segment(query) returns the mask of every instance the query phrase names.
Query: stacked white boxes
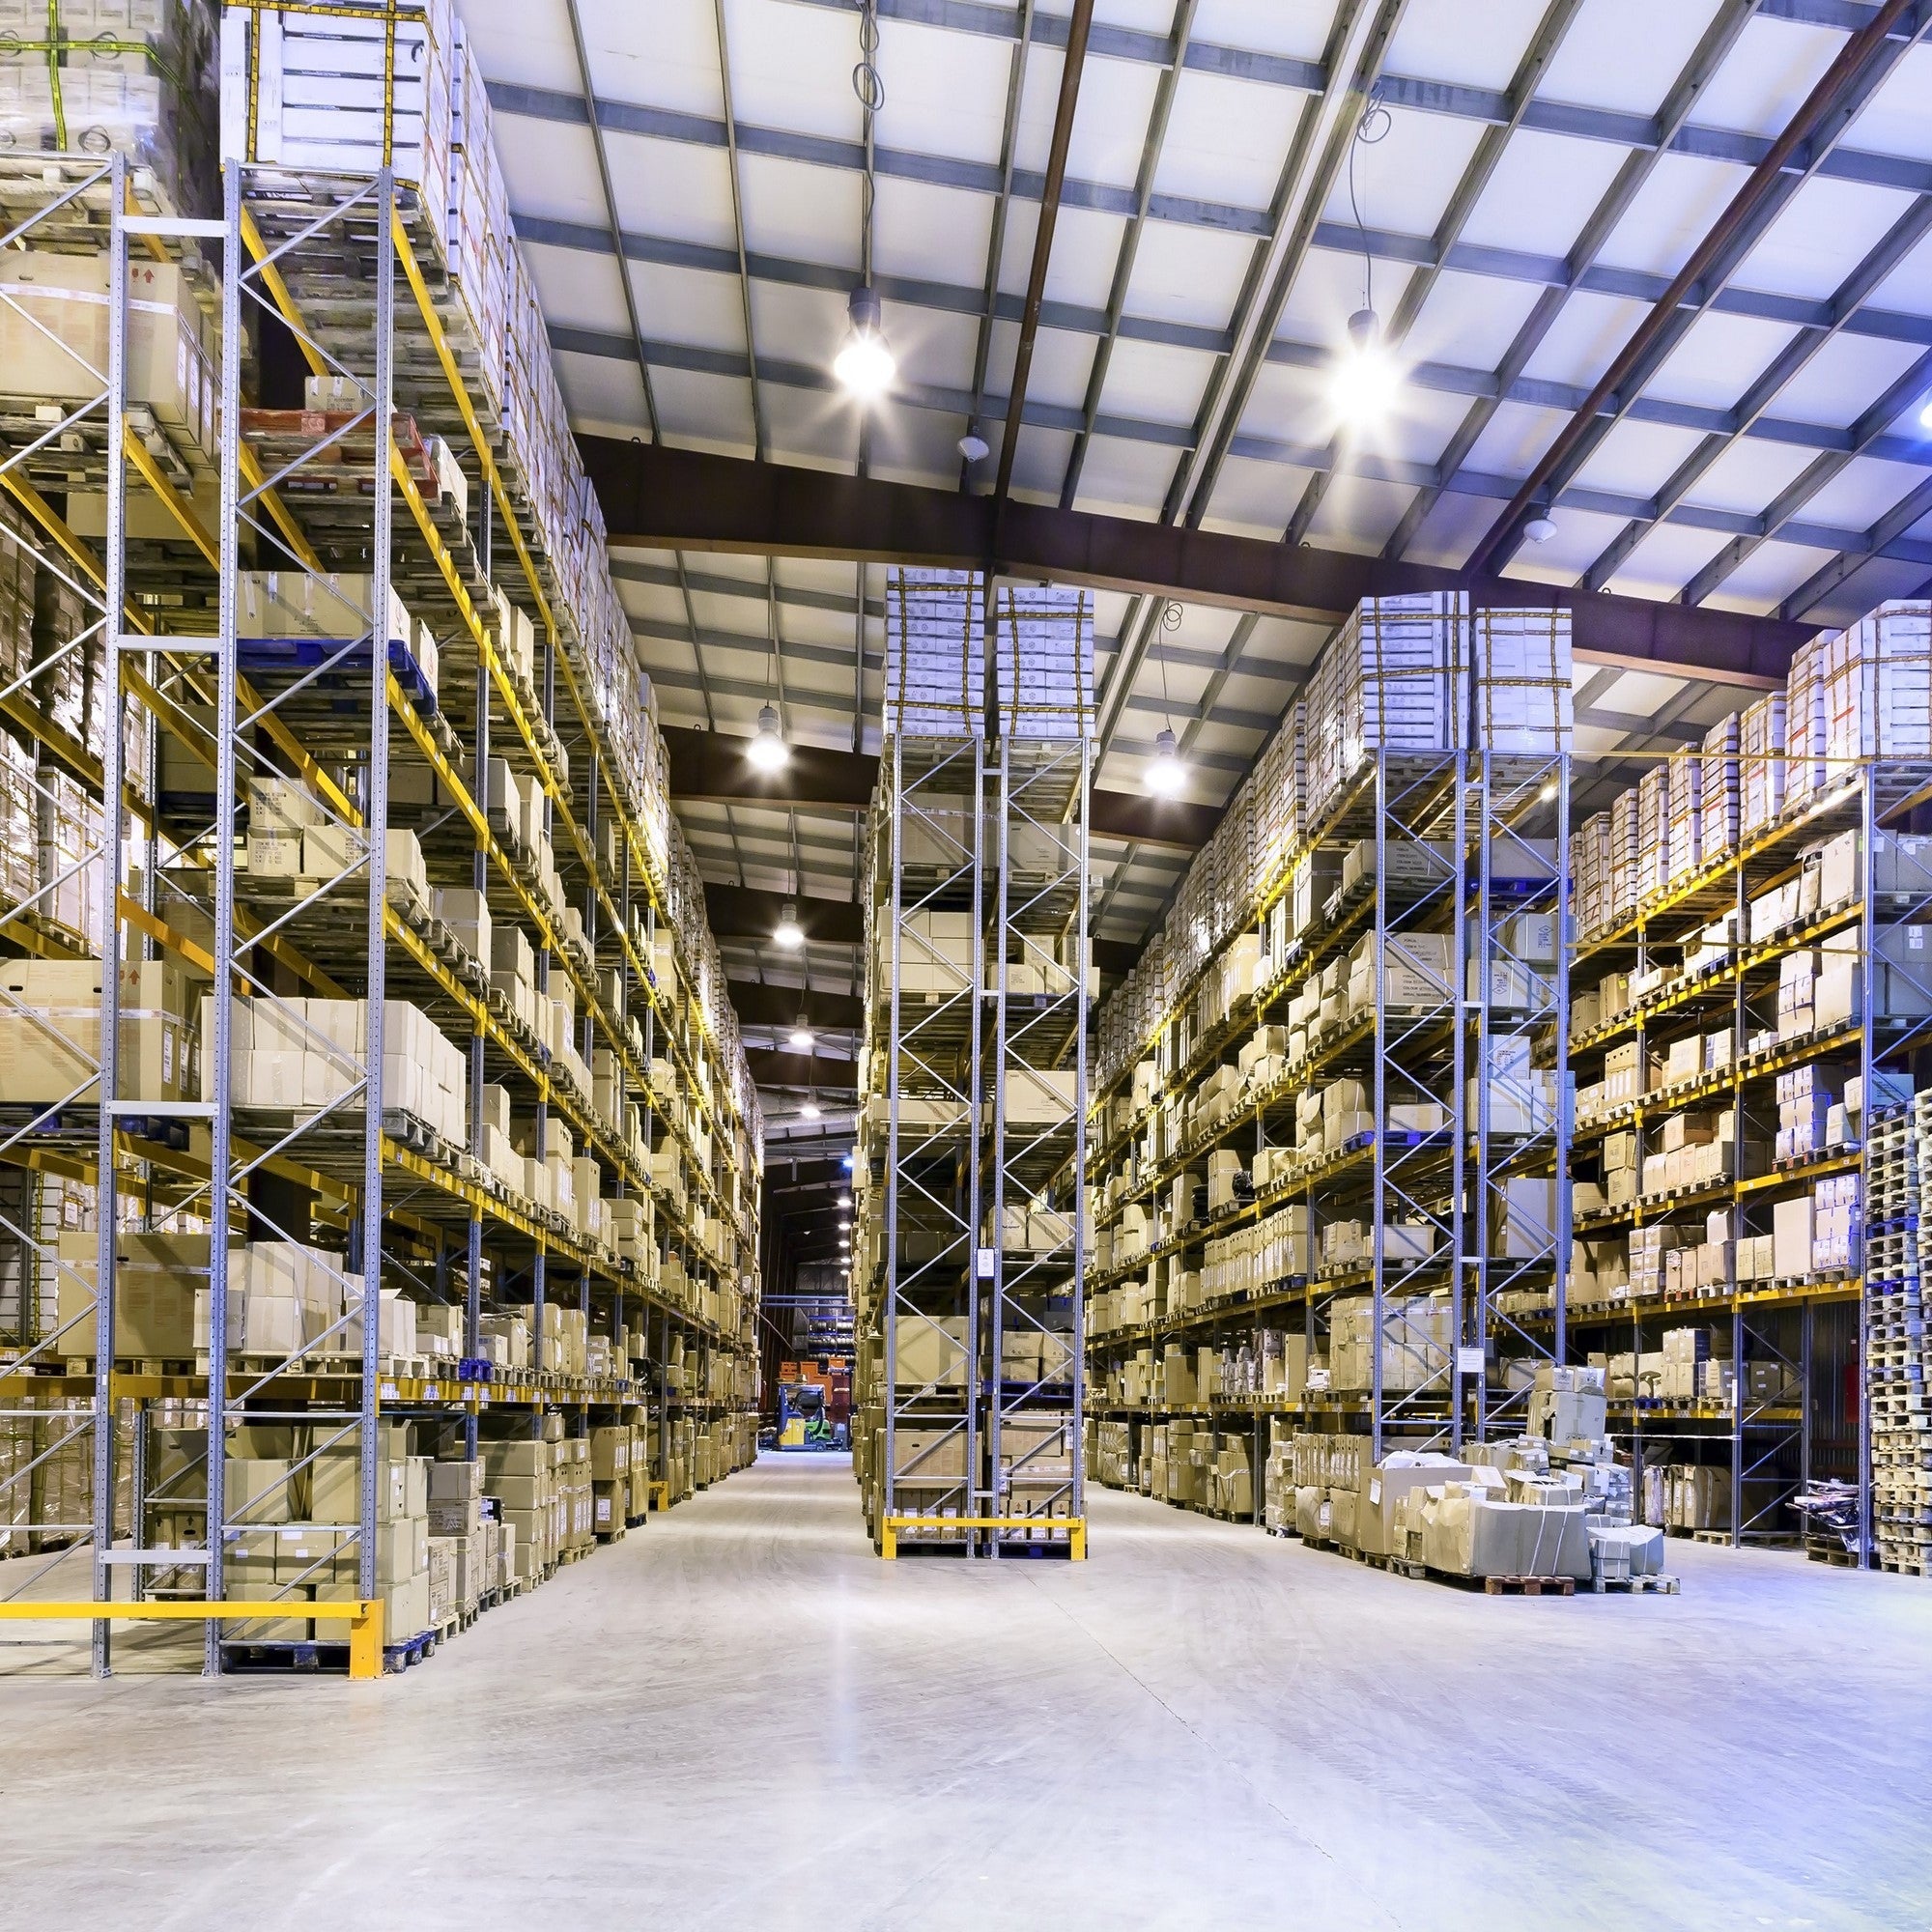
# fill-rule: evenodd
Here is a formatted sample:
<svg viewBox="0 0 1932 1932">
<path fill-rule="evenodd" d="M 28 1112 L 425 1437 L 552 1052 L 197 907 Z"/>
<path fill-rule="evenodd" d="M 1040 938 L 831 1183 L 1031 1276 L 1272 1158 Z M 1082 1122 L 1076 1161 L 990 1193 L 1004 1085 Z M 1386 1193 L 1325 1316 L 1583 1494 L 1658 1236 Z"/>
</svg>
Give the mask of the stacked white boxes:
<svg viewBox="0 0 1932 1932">
<path fill-rule="evenodd" d="M 1618 795 L 1610 810 L 1610 910 L 1612 923 L 1620 923 L 1634 912 L 1643 889 L 1639 831 L 1640 812 L 1638 791 L 1634 786 Z"/>
<path fill-rule="evenodd" d="M 1613 895 L 1611 854 L 1611 818 L 1608 812 L 1598 812 L 1585 821 L 1571 838 L 1570 852 L 1576 921 L 1580 932 L 1591 933 L 1608 926 L 1612 923 Z"/>
<path fill-rule="evenodd" d="M 1308 799 L 1311 817 L 1317 818 L 1371 754 L 1378 751 L 1422 753 L 1449 751 L 1461 742 L 1467 675 L 1467 619 L 1464 599 L 1458 593 L 1430 593 L 1364 601 L 1318 661 L 1308 695 Z"/>
<path fill-rule="evenodd" d="M 1470 619 L 1471 639 L 1468 656 L 1474 671 L 1476 712 L 1471 750 L 1548 756 L 1571 751 L 1573 734 L 1572 623 L 1567 609 L 1478 610 Z"/>
<path fill-rule="evenodd" d="M 1828 744 L 1824 663 L 1829 639 L 1819 638 L 1800 647 L 1793 656 L 1786 688 L 1785 731 L 1786 807 L 1798 807 L 1810 798 L 1827 782 L 1826 756 Z"/>
<path fill-rule="evenodd" d="M 0 0 L 0 144 L 14 154 L 63 153 L 98 156 L 120 152 L 152 174 L 163 199 L 184 210 L 199 202 L 211 172 L 215 98 L 213 12 L 209 0 Z"/>
<path fill-rule="evenodd" d="M 221 154 L 291 170 L 370 175 L 390 166 L 399 185 L 415 190 L 421 214 L 440 242 L 448 216 L 451 58 L 455 21 L 449 0 L 373 0 L 357 14 L 318 10 L 236 7 L 224 9 L 220 38 Z"/>
<path fill-rule="evenodd" d="M 1518 755 L 1549 756 L 1571 750 L 1574 706 L 1569 612 L 1546 608 L 1469 612 L 1461 593 L 1406 595 L 1363 602 L 1316 664 L 1305 697 L 1290 709 L 1210 841 L 1195 860 L 1140 962 L 1099 1014 L 1098 1084 L 1107 1084 L 1138 1053 L 1155 1017 L 1172 1009 L 1178 989 L 1262 898 L 1275 893 L 1314 822 L 1374 752 L 1439 753 L 1463 745 L 1473 674 L 1478 746 Z M 1284 897 L 1271 912 L 1262 980 L 1273 977 L 1286 951 L 1294 907 Z M 1636 843 L 1634 822 L 1627 842 L 1634 855 Z"/>
<path fill-rule="evenodd" d="M 456 22 L 451 71 L 450 154 L 446 227 L 450 282 L 465 304 L 481 352 L 480 369 L 493 408 L 500 406 L 505 362 L 510 283 L 506 254 L 512 243 L 507 189 L 492 138 L 492 116 L 482 69 L 461 21 Z"/>
<path fill-rule="evenodd" d="M 1704 859 L 1702 848 L 1702 791 L 1703 760 L 1700 753 L 1673 756 L 1662 769 L 1665 778 L 1667 797 L 1667 837 L 1668 854 L 1665 884 L 1674 884 L 1698 870 Z"/>
<path fill-rule="evenodd" d="M 1844 632 L 1821 639 L 1825 753 L 1834 771 L 1846 760 L 1861 757 L 1922 758 L 1932 754 L 1932 603 L 1896 601 L 1881 607 Z"/>
<path fill-rule="evenodd" d="M 1866 757 L 1923 758 L 1932 756 L 1932 602 L 1895 602 L 1881 607 L 1849 631 L 1818 638 L 1794 653 L 1786 692 L 1772 693 L 1710 729 L 1699 752 L 1656 765 L 1613 801 L 1609 814 L 1607 868 L 1600 867 L 1600 834 L 1593 820 L 1572 844 L 1579 929 L 1591 933 L 1631 915 L 1637 906 L 1810 800 Z"/>
<path fill-rule="evenodd" d="M 1304 730 L 1305 702 L 1298 700 L 1290 709 L 1282 725 L 1258 758 L 1256 769 L 1256 867 L 1258 886 L 1264 891 L 1285 867 L 1304 830 L 1303 803 L 1306 775 Z"/>
<path fill-rule="evenodd" d="M 1787 788 L 1786 746 L 1787 697 L 1783 690 L 1767 694 L 1745 710 L 1740 721 L 1740 837 L 1748 837 L 1776 820 L 1783 811 Z"/>
<path fill-rule="evenodd" d="M 886 736 L 973 737 L 983 731 L 983 666 L 980 642 L 980 582 L 977 573 L 940 570 L 899 570 L 889 581 L 883 726 Z M 1091 639 L 1088 674 L 1091 679 Z"/>
<path fill-rule="evenodd" d="M 1736 850 L 1739 837 L 1740 798 L 1740 717 L 1732 712 L 1710 728 L 1704 737 L 1699 763 L 1698 790 L 1699 796 L 1697 838 L 1701 864 L 1709 865 Z"/>
<path fill-rule="evenodd" d="M 1055 584 L 1005 584 L 996 589 L 992 629 L 996 695 L 1003 734 L 1009 738 L 1075 739 L 1093 735 L 1094 702 L 1093 610 L 1088 592 Z"/>
<path fill-rule="evenodd" d="M 1669 767 L 1661 765 L 1644 772 L 1636 788 L 1635 895 L 1640 901 L 1666 888 L 1670 878 Z"/>
</svg>

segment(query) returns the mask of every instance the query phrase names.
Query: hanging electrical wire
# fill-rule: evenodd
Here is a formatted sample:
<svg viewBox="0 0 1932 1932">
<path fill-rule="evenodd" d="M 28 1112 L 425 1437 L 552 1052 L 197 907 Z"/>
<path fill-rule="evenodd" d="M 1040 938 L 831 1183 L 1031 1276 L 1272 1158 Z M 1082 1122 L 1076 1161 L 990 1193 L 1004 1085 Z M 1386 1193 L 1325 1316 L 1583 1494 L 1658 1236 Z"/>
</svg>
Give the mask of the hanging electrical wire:
<svg viewBox="0 0 1932 1932">
<path fill-rule="evenodd" d="M 1150 789 L 1159 794 L 1170 795 L 1178 791 L 1185 781 L 1186 768 L 1179 754 L 1177 738 L 1172 726 L 1166 653 L 1164 646 L 1156 639 L 1154 649 L 1161 675 L 1163 719 L 1163 728 L 1156 734 L 1153 755 L 1144 775 Z M 1163 632 L 1178 632 L 1183 620 L 1183 609 L 1178 602 L 1170 599 L 1163 602 L 1158 628 Z"/>
<path fill-rule="evenodd" d="M 884 331 L 881 300 L 872 286 L 874 220 L 876 193 L 875 156 L 876 119 L 887 98 L 877 62 L 880 40 L 875 0 L 862 0 L 859 29 L 861 58 L 852 71 L 852 85 L 862 109 L 863 128 L 861 280 L 848 298 L 848 327 L 843 345 L 834 362 L 834 374 L 855 398 L 865 404 L 882 394 L 890 385 L 897 368 Z"/>
<path fill-rule="evenodd" d="M 1369 94 L 1350 145 L 1348 164 L 1348 186 L 1356 234 L 1361 239 L 1364 274 L 1362 307 L 1373 316 L 1373 254 L 1369 247 L 1360 211 L 1356 174 L 1357 156 L 1360 151 L 1380 144 L 1392 128 L 1392 116 L 1382 100 L 1379 84 Z"/>
<path fill-rule="evenodd" d="M 1333 402 L 1344 424 L 1359 426 L 1371 423 L 1388 409 L 1399 384 L 1396 369 L 1383 343 L 1380 319 L 1374 305 L 1373 260 L 1361 213 L 1357 174 L 1358 154 L 1387 138 L 1393 120 L 1377 88 L 1370 93 L 1350 143 L 1347 175 L 1351 213 L 1362 251 L 1363 280 L 1362 304 L 1348 321 L 1349 346 L 1337 359 L 1332 378 Z"/>
</svg>

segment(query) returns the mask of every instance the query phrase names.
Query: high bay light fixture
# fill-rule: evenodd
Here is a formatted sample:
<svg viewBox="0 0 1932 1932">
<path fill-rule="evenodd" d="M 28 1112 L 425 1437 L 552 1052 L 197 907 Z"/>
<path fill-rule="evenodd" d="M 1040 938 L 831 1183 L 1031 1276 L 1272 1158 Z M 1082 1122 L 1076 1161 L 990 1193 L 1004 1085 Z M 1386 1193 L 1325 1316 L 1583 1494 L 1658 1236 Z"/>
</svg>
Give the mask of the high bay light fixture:
<svg viewBox="0 0 1932 1932">
<path fill-rule="evenodd" d="M 834 374 L 856 400 L 867 404 L 885 394 L 895 377 L 897 367 L 883 329 L 882 304 L 876 291 L 867 284 L 854 289 L 848 299 L 848 327 L 844 342 L 834 363 Z"/>
<path fill-rule="evenodd" d="M 1400 373 L 1384 343 L 1379 317 L 1372 307 L 1363 307 L 1349 317 L 1349 347 L 1336 360 L 1331 377 L 1330 397 L 1339 418 L 1356 428 L 1370 427 L 1387 415 L 1400 389 Z"/>
<path fill-rule="evenodd" d="M 1402 377 L 1373 301 L 1373 257 L 1365 243 L 1363 250 L 1363 302 L 1348 319 L 1348 344 L 1335 359 L 1330 372 L 1330 400 L 1340 423 L 1353 430 L 1371 429 L 1388 414 L 1400 391 Z M 1357 192 L 1356 170 L 1358 156 L 1386 137 L 1392 120 L 1377 90 L 1372 89 L 1353 131 L 1348 158 L 1348 187 L 1356 232 L 1366 237 Z"/>
<path fill-rule="evenodd" d="M 1145 780 L 1151 791 L 1169 798 L 1179 792 L 1185 780 L 1185 768 L 1179 756 L 1175 734 L 1171 728 L 1164 727 L 1155 735 L 1154 753 L 1145 772 Z"/>
<path fill-rule="evenodd" d="M 1152 757 L 1145 769 L 1144 780 L 1150 791 L 1160 797 L 1172 797 L 1179 793 L 1187 779 L 1187 768 L 1179 750 L 1177 739 L 1171 724 L 1171 702 L 1168 687 L 1166 656 L 1158 633 L 1178 632 L 1185 618 L 1181 605 L 1168 599 L 1159 610 L 1153 642 L 1161 676 L 1164 724 L 1154 740 Z"/>
<path fill-rule="evenodd" d="M 788 899 L 782 905 L 781 919 L 773 934 L 774 942 L 784 951 L 796 951 L 804 944 L 804 934 L 798 922 L 796 902 Z"/>
<path fill-rule="evenodd" d="M 774 773 L 785 766 L 790 754 L 781 733 L 779 714 L 774 706 L 767 702 L 759 711 L 756 731 L 747 749 L 747 758 L 759 772 Z"/>
</svg>

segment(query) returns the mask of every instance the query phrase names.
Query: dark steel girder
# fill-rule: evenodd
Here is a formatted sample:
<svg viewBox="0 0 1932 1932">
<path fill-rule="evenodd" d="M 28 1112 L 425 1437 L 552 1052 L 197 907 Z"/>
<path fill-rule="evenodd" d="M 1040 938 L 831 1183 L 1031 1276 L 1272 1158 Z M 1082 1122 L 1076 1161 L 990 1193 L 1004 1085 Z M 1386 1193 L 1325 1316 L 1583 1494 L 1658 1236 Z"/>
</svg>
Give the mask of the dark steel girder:
<svg viewBox="0 0 1932 1932">
<path fill-rule="evenodd" d="M 864 1028 L 865 1002 L 853 996 L 810 988 L 792 988 L 757 980 L 727 977 L 726 991 L 741 1026 L 790 1027 L 803 1017 L 810 1026 L 819 1030 L 853 1031 Z"/>
<path fill-rule="evenodd" d="M 1008 503 L 1065 179 L 1066 156 L 1077 109 L 1094 0 L 1073 0 L 1063 62 L 1061 81 L 1024 303 L 993 493 L 993 526 L 996 532 Z"/>
<path fill-rule="evenodd" d="M 824 811 L 864 813 L 868 808 L 877 784 L 878 759 L 870 754 L 794 744 L 788 763 L 777 773 L 758 772 L 746 757 L 747 739 L 675 725 L 661 727 L 668 753 L 670 797 L 681 803 L 753 804 Z M 1089 795 L 1089 836 L 1127 840 L 1182 851 L 1195 851 L 1210 837 L 1220 815 L 1212 807 L 1097 788 Z"/>
<path fill-rule="evenodd" d="M 761 1089 L 788 1088 L 820 1092 L 857 1093 L 857 1062 L 793 1052 L 750 1048 L 745 1053 L 753 1083 Z"/>
<path fill-rule="evenodd" d="M 1850 38 L 1651 309 L 1603 373 L 1596 386 L 1522 479 L 1514 497 L 1470 553 L 1469 565 L 1475 569 L 1505 561 L 1547 483 L 1560 488 L 1608 430 L 1607 405 L 1638 391 L 1711 296 L 1746 255 L 1802 180 L 1809 176 L 1869 94 L 1869 76 L 1902 50 L 1889 43 L 1889 30 L 1912 11 L 1916 0 L 1885 0 L 1865 24 Z"/>
<path fill-rule="evenodd" d="M 1342 620 L 1365 596 L 1465 588 L 1479 608 L 1568 608 L 1573 615 L 1576 651 L 1585 661 L 1632 664 L 1692 676 L 1768 683 L 1783 679 L 1793 651 L 1817 626 L 1552 586 L 1306 547 L 1290 551 L 1264 540 L 1009 500 L 995 566 L 1008 572 L 1329 624 Z M 614 546 L 937 565 L 952 568 L 981 567 L 991 552 L 990 499 L 906 484 L 583 435 L 578 439 Z"/>
</svg>

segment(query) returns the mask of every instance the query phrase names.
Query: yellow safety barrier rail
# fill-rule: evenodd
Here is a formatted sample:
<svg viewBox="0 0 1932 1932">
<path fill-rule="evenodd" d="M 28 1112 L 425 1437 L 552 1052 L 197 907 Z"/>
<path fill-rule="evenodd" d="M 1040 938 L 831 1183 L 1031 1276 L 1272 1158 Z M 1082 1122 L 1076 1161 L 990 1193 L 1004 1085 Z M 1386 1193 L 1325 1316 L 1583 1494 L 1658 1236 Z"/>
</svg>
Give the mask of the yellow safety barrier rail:
<svg viewBox="0 0 1932 1932">
<path fill-rule="evenodd" d="M 896 1559 L 898 1531 L 927 1529 L 958 1533 L 990 1530 L 1044 1530 L 1068 1533 L 1070 1560 L 1086 1560 L 1086 1523 L 1084 1518 L 1001 1517 L 987 1518 L 920 1515 L 899 1515 L 883 1518 L 880 1555 L 887 1560 Z"/>
<path fill-rule="evenodd" d="M 306 1620 L 349 1623 L 349 1678 L 373 1681 L 384 1674 L 384 1609 L 381 1600 L 331 1602 L 183 1600 L 117 1603 L 61 1602 L 11 1602 L 0 1604 L 0 1621 L 242 1621 L 297 1615 Z"/>
</svg>

